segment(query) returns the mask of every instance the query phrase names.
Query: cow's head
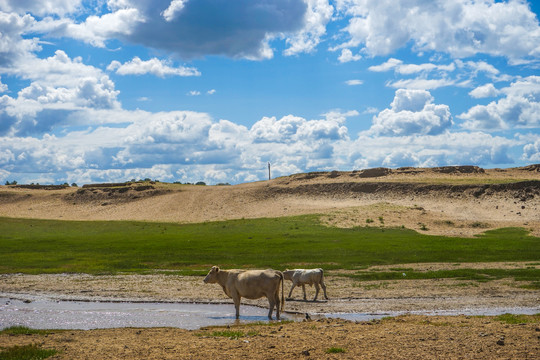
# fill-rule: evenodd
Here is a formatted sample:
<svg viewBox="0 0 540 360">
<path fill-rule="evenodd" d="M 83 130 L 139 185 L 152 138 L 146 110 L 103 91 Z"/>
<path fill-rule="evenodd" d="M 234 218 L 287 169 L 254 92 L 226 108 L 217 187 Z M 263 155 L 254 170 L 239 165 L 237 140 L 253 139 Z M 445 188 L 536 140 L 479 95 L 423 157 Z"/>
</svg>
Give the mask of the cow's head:
<svg viewBox="0 0 540 360">
<path fill-rule="evenodd" d="M 205 282 L 203 283 L 216 283 L 217 281 L 217 275 L 220 270 L 218 266 L 213 266 L 203 281 Z"/>
</svg>

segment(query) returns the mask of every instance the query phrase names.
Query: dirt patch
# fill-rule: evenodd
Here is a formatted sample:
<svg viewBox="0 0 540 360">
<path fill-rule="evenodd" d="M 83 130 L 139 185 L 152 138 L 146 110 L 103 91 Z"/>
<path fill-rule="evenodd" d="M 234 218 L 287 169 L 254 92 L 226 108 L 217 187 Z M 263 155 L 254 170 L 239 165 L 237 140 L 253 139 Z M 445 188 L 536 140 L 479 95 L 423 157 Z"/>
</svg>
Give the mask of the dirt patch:
<svg viewBox="0 0 540 360">
<path fill-rule="evenodd" d="M 418 359 L 462 358 L 473 359 L 534 359 L 540 352 L 540 317 L 527 317 L 515 324 L 508 324 L 492 317 L 460 316 L 419 316 L 410 314 L 416 311 L 490 309 L 538 308 L 540 301 L 540 291 L 521 288 L 522 284 L 511 279 L 483 282 L 446 279 L 432 280 L 371 281 L 359 282 L 339 275 L 342 271 L 327 272 L 326 281 L 330 301 L 302 301 L 301 289 L 295 289 L 292 299 L 286 301 L 285 310 L 310 315 L 311 320 L 294 323 L 276 323 L 268 325 L 240 325 L 222 328 L 209 328 L 192 331 L 168 328 L 135 329 L 131 328 L 82 331 L 75 330 L 57 331 L 44 335 L 0 336 L 0 345 L 6 347 L 33 344 L 62 351 L 50 359 L 236 359 L 240 358 L 261 359 L 301 358 L 306 359 L 368 359 L 377 358 Z M 12 274 L 0 276 L 0 294 L 23 299 L 29 295 L 68 300 L 205 302 L 233 304 L 219 286 L 204 284 L 201 277 L 186 277 L 166 274 L 144 275 L 93 276 L 81 274 L 54 274 L 30 275 Z M 494 263 L 452 264 L 434 263 L 430 264 L 408 264 L 374 267 L 366 270 L 412 269 L 422 271 L 465 268 L 496 268 L 511 269 L 533 267 L 539 268 L 540 264 L 520 263 Z M 378 313 L 406 312 L 410 315 L 366 322 L 354 322 L 336 319 L 317 319 L 316 313 Z M 243 300 L 243 304 L 267 307 L 266 301 Z M 217 336 L 214 331 L 229 331 L 231 335 Z M 313 297 L 314 289 L 307 287 L 308 297 Z M 291 282 L 286 282 L 285 290 L 287 294 Z"/>
<path fill-rule="evenodd" d="M 112 329 L 85 331 L 55 331 L 46 335 L 28 335 L 16 336 L 0 335 L 0 344 L 7 347 L 18 345 L 35 344 L 44 348 L 55 348 L 61 352 L 49 359 L 267 359 L 483 359 L 535 359 L 540 352 L 538 318 L 528 318 L 531 323 L 509 325 L 494 318 L 405 316 L 392 319 L 358 323 L 341 320 L 324 320 L 277 324 L 273 326 L 254 325 L 243 325 L 219 329 L 211 328 L 192 331 L 167 328 L 145 329 Z"/>
<path fill-rule="evenodd" d="M 170 191 L 163 189 L 156 189 L 155 186 L 146 184 L 131 184 L 102 184 L 86 185 L 82 188 L 65 195 L 63 199 L 73 205 L 89 203 L 99 203 L 103 206 L 114 204 L 129 202 L 140 199 L 152 197 L 165 194 Z"/>
</svg>

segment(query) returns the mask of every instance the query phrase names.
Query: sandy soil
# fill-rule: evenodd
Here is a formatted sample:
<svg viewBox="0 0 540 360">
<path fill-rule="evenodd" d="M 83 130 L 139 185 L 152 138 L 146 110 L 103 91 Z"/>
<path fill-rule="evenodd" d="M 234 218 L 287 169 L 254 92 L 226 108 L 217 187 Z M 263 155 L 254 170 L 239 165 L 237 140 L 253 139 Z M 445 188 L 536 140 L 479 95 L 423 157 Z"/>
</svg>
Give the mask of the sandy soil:
<svg viewBox="0 0 540 360">
<path fill-rule="evenodd" d="M 404 227 L 430 234 L 441 234 L 453 236 L 472 236 L 494 228 L 517 226 L 531 230 L 532 234 L 540 237 L 540 165 L 523 168 L 483 170 L 479 168 L 465 167 L 425 169 L 411 169 L 389 170 L 379 173 L 368 170 L 357 172 L 338 172 L 299 174 L 267 181 L 228 186 L 203 186 L 156 183 L 147 188 L 134 184 L 122 187 L 95 187 L 55 189 L 51 190 L 19 188 L 11 186 L 0 186 L 0 216 L 27 218 L 78 220 L 131 220 L 189 222 L 197 222 L 244 218 L 275 217 L 304 214 L 324 214 L 323 220 L 330 225 L 348 227 L 355 226 Z M 509 182 L 523 184 L 505 188 L 504 184 Z"/>
<path fill-rule="evenodd" d="M 62 351 L 49 359 L 277 359 L 481 359 L 538 359 L 540 346 L 538 322 L 518 325 L 509 325 L 491 318 L 467 317 L 438 317 L 406 316 L 381 321 L 357 323 L 340 320 L 326 320 L 280 324 L 273 326 L 240 326 L 229 329 L 250 335 L 236 338 L 213 336 L 214 329 L 204 329 L 193 331 L 167 328 L 147 329 L 114 329 L 83 331 L 57 331 L 47 335 L 0 336 L 0 344 L 7 346 L 34 344 L 46 348 L 53 348 Z M 339 353 L 327 353 L 332 348 L 344 351 Z"/>
<path fill-rule="evenodd" d="M 156 183 L 140 189 L 136 186 L 52 189 L 30 189 L 0 186 L 0 216 L 36 218 L 86 220 L 136 220 L 190 222 L 317 213 L 328 226 L 402 226 L 426 233 L 456 236 L 472 236 L 490 229 L 508 226 L 521 226 L 540 237 L 540 166 L 486 170 L 470 167 L 427 169 L 373 169 L 369 171 L 302 174 L 262 182 L 230 186 L 193 186 Z M 177 329 L 121 329 L 78 331 L 57 331 L 48 335 L 14 336 L 0 335 L 0 347 L 33 343 L 63 351 L 53 359 L 251 359 L 358 359 L 362 358 L 433 359 L 536 359 L 540 357 L 540 325 L 538 316 L 529 324 L 509 325 L 492 318 L 457 316 L 407 316 L 361 324 L 339 320 L 321 320 L 263 326 L 239 326 L 231 329 L 255 333 L 238 339 L 212 336 L 213 329 L 192 331 Z M 508 279 L 483 283 L 448 279 L 360 282 L 327 271 L 326 280 L 330 301 L 301 301 L 301 290 L 296 288 L 292 299 L 286 302 L 286 311 L 311 314 L 343 312 L 382 313 L 493 308 L 540 308 L 540 291 L 523 288 L 521 283 Z M 153 275 L 92 276 L 81 274 L 30 275 L 13 274 L 0 275 L 0 296 L 32 299 L 33 295 L 61 299 L 122 301 L 231 302 L 217 285 L 204 285 L 199 277 L 183 277 L 161 273 Z M 428 270 L 479 267 L 511 268 L 538 267 L 539 263 L 490 263 L 486 264 L 404 264 L 391 267 L 424 271 Z M 332 347 L 343 349 L 344 353 L 330 354 L 325 352 Z M 265 301 L 242 302 L 266 307 Z M 314 295 L 314 289 L 308 288 L 308 298 Z M 509 182 L 520 185 L 504 185 Z"/>
</svg>

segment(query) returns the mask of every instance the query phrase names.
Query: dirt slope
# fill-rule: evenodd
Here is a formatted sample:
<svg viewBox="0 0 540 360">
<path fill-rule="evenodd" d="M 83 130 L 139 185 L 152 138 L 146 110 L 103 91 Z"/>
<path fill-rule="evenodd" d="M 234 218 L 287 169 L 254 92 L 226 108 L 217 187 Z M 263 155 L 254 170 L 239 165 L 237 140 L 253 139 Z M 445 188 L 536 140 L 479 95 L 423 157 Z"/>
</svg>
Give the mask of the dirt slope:
<svg viewBox="0 0 540 360">
<path fill-rule="evenodd" d="M 292 175 L 267 181 L 228 186 L 203 186 L 160 183 L 133 183 L 88 185 L 82 188 L 45 186 L 0 186 L 0 216 L 73 220 L 130 220 L 196 222 L 243 218 L 274 217 L 314 213 L 327 215 L 322 219 L 333 226 L 402 226 L 432 234 L 470 236 L 496 227 L 517 226 L 531 229 L 535 235 L 540 235 L 540 164 L 521 168 L 486 170 L 471 166 L 431 168 L 401 168 L 396 170 L 380 168 L 349 172 L 324 172 Z"/>
</svg>

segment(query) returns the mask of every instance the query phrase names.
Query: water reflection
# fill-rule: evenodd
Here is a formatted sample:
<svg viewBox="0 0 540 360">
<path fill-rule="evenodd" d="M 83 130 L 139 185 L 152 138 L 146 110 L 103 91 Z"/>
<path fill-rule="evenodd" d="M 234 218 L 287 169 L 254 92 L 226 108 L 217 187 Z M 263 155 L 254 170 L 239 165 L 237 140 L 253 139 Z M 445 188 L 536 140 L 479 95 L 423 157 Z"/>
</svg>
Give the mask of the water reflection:
<svg viewBox="0 0 540 360">
<path fill-rule="evenodd" d="M 196 329 L 207 326 L 218 325 L 231 325 L 237 323 L 268 322 L 267 309 L 242 304 L 240 320 L 236 318 L 233 304 L 150 303 L 106 302 L 53 301 L 41 299 L 30 302 L 5 298 L 0 298 L 0 329 L 16 325 L 26 326 L 32 328 L 55 329 L 84 329 L 131 327 L 174 327 L 188 329 Z M 285 314 L 281 317 L 285 320 L 295 320 L 295 314 Z"/>
</svg>

